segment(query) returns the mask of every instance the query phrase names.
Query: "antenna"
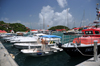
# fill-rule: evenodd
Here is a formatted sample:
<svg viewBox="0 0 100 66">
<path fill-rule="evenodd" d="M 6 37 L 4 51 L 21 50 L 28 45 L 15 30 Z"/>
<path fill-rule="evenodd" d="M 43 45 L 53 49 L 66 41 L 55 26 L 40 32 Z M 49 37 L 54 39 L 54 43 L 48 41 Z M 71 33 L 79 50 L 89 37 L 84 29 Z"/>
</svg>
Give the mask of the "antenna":
<svg viewBox="0 0 100 66">
<path fill-rule="evenodd" d="M 73 25 L 72 29 L 73 28 L 75 27 L 75 20 L 72 22 L 74 22 Z"/>
<path fill-rule="evenodd" d="M 96 8 L 97 12 L 96 10 L 97 14 L 96 13 L 97 16 L 98 21 L 99 20 L 100 14 L 99 8 L 98 7 L 99 3 L 95 4 L 98 6 Z"/>
</svg>

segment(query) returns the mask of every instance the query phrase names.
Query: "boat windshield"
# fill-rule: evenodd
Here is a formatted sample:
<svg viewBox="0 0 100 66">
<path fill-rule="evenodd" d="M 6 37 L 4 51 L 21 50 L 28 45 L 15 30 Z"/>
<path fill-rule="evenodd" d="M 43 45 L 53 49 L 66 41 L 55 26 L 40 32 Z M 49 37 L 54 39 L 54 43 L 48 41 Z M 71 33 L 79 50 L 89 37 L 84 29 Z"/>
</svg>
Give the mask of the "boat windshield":
<svg viewBox="0 0 100 66">
<path fill-rule="evenodd" d="M 85 31 L 85 34 L 93 34 L 93 31 Z"/>
</svg>

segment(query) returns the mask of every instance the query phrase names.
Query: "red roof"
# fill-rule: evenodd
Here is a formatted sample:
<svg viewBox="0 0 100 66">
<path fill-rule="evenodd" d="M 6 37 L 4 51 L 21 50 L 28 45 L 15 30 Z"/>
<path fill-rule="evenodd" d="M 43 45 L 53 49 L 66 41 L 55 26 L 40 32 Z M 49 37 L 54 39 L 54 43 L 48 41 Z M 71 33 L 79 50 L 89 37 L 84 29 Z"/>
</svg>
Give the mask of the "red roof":
<svg viewBox="0 0 100 66">
<path fill-rule="evenodd" d="M 25 28 L 28 29 L 28 27 Z"/>
<path fill-rule="evenodd" d="M 73 28 L 76 29 L 81 29 L 79 28 Z"/>
<path fill-rule="evenodd" d="M 63 31 L 67 29 L 65 29 L 56 29 L 56 31 Z"/>
<path fill-rule="evenodd" d="M 30 31 L 39 31 L 34 29 L 32 30 Z"/>
<path fill-rule="evenodd" d="M 4 30 L 0 30 L 0 33 L 8 33 Z"/>
<path fill-rule="evenodd" d="M 24 31 L 27 32 L 29 31 Z"/>
</svg>

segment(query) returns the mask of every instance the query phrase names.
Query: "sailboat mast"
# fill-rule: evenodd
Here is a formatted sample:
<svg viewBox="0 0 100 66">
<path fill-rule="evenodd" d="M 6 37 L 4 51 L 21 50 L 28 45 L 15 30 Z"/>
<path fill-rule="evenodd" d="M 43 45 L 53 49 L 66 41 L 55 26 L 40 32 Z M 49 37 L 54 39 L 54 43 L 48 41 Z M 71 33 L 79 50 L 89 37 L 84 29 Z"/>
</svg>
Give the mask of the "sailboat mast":
<svg viewBox="0 0 100 66">
<path fill-rule="evenodd" d="M 43 29 L 45 29 L 45 25 L 44 16 L 43 17 Z"/>
<path fill-rule="evenodd" d="M 81 20 L 80 27 L 81 27 L 84 21 L 83 20 L 85 20 L 85 11 L 84 9 L 82 20 Z M 83 26 L 84 26 L 84 25 L 83 24 Z"/>
<path fill-rule="evenodd" d="M 67 9 L 67 28 L 68 26 L 68 7 Z"/>
<path fill-rule="evenodd" d="M 68 9 L 67 7 L 66 14 L 67 12 L 67 17 L 65 18 L 65 22 L 67 22 L 67 28 L 68 26 Z M 63 28 L 65 29 L 65 27 Z M 66 24 L 65 23 L 65 25 L 66 25 Z M 65 30 L 65 31 L 66 31 L 67 30 Z"/>
</svg>

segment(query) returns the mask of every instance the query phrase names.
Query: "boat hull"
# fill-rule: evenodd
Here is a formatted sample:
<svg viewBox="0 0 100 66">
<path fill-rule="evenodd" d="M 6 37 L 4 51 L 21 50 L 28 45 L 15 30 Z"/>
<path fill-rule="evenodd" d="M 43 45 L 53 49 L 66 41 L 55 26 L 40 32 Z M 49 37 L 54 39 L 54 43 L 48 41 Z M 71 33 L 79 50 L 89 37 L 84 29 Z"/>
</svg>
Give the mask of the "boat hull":
<svg viewBox="0 0 100 66">
<path fill-rule="evenodd" d="M 47 54 L 43 52 L 33 53 L 25 53 L 26 55 L 31 56 L 37 57 L 50 55 L 54 54 L 55 53 L 51 51 L 50 50 L 48 54 Z"/>
<path fill-rule="evenodd" d="M 29 44 L 25 45 L 13 45 L 15 48 L 20 49 L 28 49 L 29 48 Z M 41 48 L 42 44 L 40 45 L 35 45 L 37 46 L 33 45 L 30 45 L 30 48 Z M 48 47 L 53 46 L 55 45 L 53 44 L 49 45 L 48 46 Z"/>
<path fill-rule="evenodd" d="M 78 56 L 93 56 L 94 53 L 94 46 L 88 46 L 88 47 L 78 47 L 76 48 L 76 47 L 62 47 L 65 52 L 72 57 L 78 57 Z M 98 52 L 97 52 L 99 54 L 100 53 L 100 45 L 98 45 L 97 50 Z M 77 48 L 79 48 L 77 49 Z M 80 52 L 81 51 L 81 52 Z"/>
<path fill-rule="evenodd" d="M 61 52 L 64 50 L 62 49 L 57 47 L 55 48 L 50 48 L 50 46 L 48 50 L 46 47 L 46 50 L 35 51 L 32 49 L 28 49 L 24 50 L 26 49 L 21 50 L 21 52 L 29 56 L 39 57 L 40 56 L 46 56 L 51 55 L 56 53 Z"/>
</svg>

